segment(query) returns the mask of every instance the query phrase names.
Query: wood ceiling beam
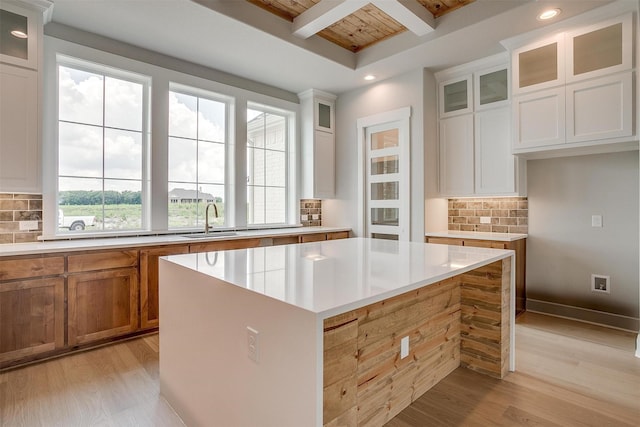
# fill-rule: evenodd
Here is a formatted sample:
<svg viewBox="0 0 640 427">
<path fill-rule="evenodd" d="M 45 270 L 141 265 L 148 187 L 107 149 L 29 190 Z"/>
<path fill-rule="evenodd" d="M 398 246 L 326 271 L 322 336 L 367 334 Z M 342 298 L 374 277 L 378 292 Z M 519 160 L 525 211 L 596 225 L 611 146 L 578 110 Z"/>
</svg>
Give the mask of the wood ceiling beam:
<svg viewBox="0 0 640 427">
<path fill-rule="evenodd" d="M 322 0 L 301 14 L 294 18 L 292 26 L 294 35 L 306 39 L 328 27 L 338 21 L 360 9 L 370 2 L 369 0 Z"/>
<path fill-rule="evenodd" d="M 429 33 L 435 29 L 435 19 L 428 9 L 423 6 L 418 2 L 414 0 L 370 0 L 370 2 L 404 26 L 410 31 L 418 36 L 422 36 Z"/>
</svg>

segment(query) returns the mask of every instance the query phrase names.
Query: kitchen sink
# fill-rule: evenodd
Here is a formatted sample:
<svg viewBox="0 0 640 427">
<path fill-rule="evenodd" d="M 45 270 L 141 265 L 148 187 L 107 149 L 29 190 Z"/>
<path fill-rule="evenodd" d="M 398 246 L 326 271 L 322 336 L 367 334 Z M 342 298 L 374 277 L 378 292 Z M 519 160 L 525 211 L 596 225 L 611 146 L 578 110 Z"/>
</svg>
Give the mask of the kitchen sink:
<svg viewBox="0 0 640 427">
<path fill-rule="evenodd" d="M 191 239 L 206 238 L 212 238 L 237 235 L 237 232 L 233 231 L 226 231 L 224 232 L 211 232 L 207 234 L 203 233 L 197 233 L 181 235 L 180 237 Z"/>
</svg>

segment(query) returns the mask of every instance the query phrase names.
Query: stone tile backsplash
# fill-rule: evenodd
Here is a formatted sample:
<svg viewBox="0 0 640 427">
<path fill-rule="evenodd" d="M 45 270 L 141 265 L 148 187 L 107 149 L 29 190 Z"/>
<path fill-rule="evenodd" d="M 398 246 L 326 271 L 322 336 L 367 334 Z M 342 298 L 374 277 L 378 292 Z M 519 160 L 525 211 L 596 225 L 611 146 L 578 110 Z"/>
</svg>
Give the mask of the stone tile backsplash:
<svg viewBox="0 0 640 427">
<path fill-rule="evenodd" d="M 458 231 L 500 232 L 507 233 L 528 233 L 528 202 L 526 197 L 514 197 L 510 198 L 480 198 L 448 199 L 448 229 Z M 481 223 L 481 217 L 489 218 L 490 224 Z"/>
<path fill-rule="evenodd" d="M 321 226 L 322 219 L 321 210 L 321 200 L 311 199 L 300 199 L 300 223 L 304 226 Z"/>
<path fill-rule="evenodd" d="M 42 233 L 42 195 L 5 193 L 0 193 L 0 244 L 11 243 L 35 242 Z M 20 221 L 37 221 L 37 229 L 26 231 L 20 231 Z"/>
</svg>

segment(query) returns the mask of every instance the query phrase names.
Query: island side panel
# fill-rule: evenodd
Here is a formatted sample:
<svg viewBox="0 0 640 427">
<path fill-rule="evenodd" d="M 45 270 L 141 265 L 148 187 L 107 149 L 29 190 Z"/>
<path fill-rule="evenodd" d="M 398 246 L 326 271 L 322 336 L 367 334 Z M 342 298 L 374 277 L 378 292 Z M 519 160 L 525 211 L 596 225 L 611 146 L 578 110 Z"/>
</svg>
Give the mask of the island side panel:
<svg viewBox="0 0 640 427">
<path fill-rule="evenodd" d="M 460 365 L 460 283 L 457 277 L 434 284 L 325 320 L 324 329 L 324 425 L 329 427 L 381 425 L 392 418 Z M 407 357 L 400 359 L 400 342 L 403 337 L 409 337 L 409 351 Z"/>
<path fill-rule="evenodd" d="M 273 299 L 221 281 L 165 260 L 160 259 L 160 314 L 163 323 L 160 332 L 160 391 L 188 426 L 248 426 L 252 425 L 307 426 L 318 425 L 320 367 L 321 360 L 318 324 L 316 315 Z M 259 358 L 257 364 L 248 358 L 247 325 L 259 331 Z"/>
<path fill-rule="evenodd" d="M 511 283 L 513 279 L 511 270 L 512 256 L 468 272 L 461 275 L 462 326 L 461 333 L 461 365 L 468 368 L 496 378 L 504 378 L 509 370 L 511 339 Z"/>
</svg>

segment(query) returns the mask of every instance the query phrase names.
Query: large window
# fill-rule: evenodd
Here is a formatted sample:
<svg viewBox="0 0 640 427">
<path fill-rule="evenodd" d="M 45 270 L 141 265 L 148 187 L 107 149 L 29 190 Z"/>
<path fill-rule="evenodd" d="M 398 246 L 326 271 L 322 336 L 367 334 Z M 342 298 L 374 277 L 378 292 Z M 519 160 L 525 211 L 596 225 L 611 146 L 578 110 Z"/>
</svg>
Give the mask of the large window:
<svg viewBox="0 0 640 427">
<path fill-rule="evenodd" d="M 58 232 L 79 231 L 139 230 L 145 228 L 146 171 L 145 166 L 148 96 L 148 78 L 88 64 L 61 61 L 58 65 L 58 163 L 57 189 Z"/>
<path fill-rule="evenodd" d="M 286 113 L 274 112 L 265 107 L 253 105 L 247 111 L 247 223 L 251 225 L 274 224 L 283 224 L 287 222 L 288 181 L 289 165 L 288 153 L 289 117 Z"/>
<path fill-rule="evenodd" d="M 228 100 L 214 94 L 196 95 L 187 88 L 173 88 L 169 95 L 169 161 L 168 212 L 169 228 L 190 228 L 203 226 L 205 222 L 204 216 L 207 204 L 213 204 L 209 210 L 209 225 L 225 225 L 225 182 L 227 134 L 226 128 Z"/>
</svg>

